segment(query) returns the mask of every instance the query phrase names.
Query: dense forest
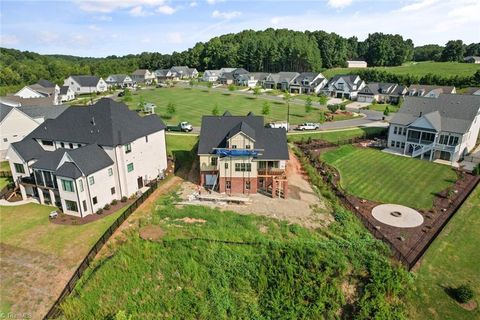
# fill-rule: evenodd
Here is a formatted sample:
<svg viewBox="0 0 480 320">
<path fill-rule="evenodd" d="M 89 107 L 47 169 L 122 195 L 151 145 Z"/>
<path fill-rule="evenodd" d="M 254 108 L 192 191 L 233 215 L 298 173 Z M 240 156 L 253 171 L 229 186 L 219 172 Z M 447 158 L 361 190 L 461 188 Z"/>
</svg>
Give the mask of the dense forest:
<svg viewBox="0 0 480 320">
<path fill-rule="evenodd" d="M 465 44 L 460 40 L 450 41 L 443 47 L 436 45 L 428 45 L 415 48 L 412 40 L 396 35 L 377 33 L 370 34 L 365 41 L 358 41 L 357 37 L 345 38 L 337 34 L 320 31 L 310 31 L 302 32 L 283 29 L 267 29 L 263 31 L 246 30 L 235 34 L 228 34 L 213 38 L 204 43 L 200 42 L 186 51 L 167 54 L 145 52 L 137 55 L 113 56 L 102 58 L 94 58 L 57 55 L 42 55 L 31 52 L 0 48 L 0 66 L 2 70 L 0 77 L 0 87 L 17 86 L 36 82 L 40 77 L 60 83 L 70 74 L 90 74 L 105 77 L 110 74 L 119 73 L 130 73 L 139 67 L 151 69 L 168 68 L 174 65 L 186 65 L 194 67 L 201 71 L 208 69 L 216 69 L 227 66 L 243 67 L 250 71 L 276 72 L 281 71 L 318 71 L 334 67 L 344 67 L 348 59 L 359 59 L 366 60 L 369 66 L 397 66 L 412 60 L 459 61 L 466 55 L 480 55 L 480 43 Z"/>
</svg>

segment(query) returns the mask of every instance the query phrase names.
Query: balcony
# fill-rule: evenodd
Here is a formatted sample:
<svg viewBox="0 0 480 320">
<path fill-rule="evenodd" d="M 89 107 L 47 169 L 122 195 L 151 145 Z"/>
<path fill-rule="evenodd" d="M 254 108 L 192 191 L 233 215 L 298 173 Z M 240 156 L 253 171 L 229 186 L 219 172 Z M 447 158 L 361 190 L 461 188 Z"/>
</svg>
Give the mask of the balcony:
<svg viewBox="0 0 480 320">
<path fill-rule="evenodd" d="M 29 176 L 25 176 L 20 178 L 20 182 L 21 184 L 36 185 L 34 178 Z"/>
<path fill-rule="evenodd" d="M 440 151 L 445 151 L 449 152 L 454 153 L 459 150 L 459 145 L 454 146 L 439 144 L 435 144 L 434 149 Z"/>
<path fill-rule="evenodd" d="M 271 168 L 269 169 L 258 169 L 258 175 L 261 176 L 280 176 L 285 174 L 285 169 Z"/>
</svg>

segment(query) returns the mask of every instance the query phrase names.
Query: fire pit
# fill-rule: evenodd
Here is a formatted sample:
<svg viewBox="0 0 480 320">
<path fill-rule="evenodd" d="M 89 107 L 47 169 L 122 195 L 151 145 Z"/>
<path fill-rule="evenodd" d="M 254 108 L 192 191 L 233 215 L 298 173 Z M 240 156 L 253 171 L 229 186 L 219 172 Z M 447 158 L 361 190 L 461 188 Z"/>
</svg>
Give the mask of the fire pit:
<svg viewBox="0 0 480 320">
<path fill-rule="evenodd" d="M 397 211 L 392 211 L 390 214 L 395 217 L 401 217 L 402 215 L 402 213 Z"/>
<path fill-rule="evenodd" d="M 387 225 L 400 228 L 411 228 L 419 226 L 423 224 L 424 220 L 423 216 L 420 213 L 413 209 L 405 206 L 394 204 L 383 204 L 379 205 L 372 209 L 372 216 L 378 221 Z"/>
</svg>

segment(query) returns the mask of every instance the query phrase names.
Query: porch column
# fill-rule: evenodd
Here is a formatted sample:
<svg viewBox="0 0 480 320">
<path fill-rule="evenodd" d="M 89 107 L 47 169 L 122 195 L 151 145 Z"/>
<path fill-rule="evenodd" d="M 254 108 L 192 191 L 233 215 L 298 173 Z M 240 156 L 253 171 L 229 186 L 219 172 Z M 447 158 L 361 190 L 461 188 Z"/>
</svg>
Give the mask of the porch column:
<svg viewBox="0 0 480 320">
<path fill-rule="evenodd" d="M 45 204 L 45 198 L 44 200 L 43 190 L 40 188 L 38 188 L 38 192 L 39 198 L 41 204 Z"/>
<path fill-rule="evenodd" d="M 56 200 L 55 195 L 52 189 L 49 189 L 49 193 L 52 205 L 55 206 L 55 204 Z"/>
<path fill-rule="evenodd" d="M 23 200 L 26 200 L 27 198 L 26 190 L 24 185 L 20 184 L 19 185 L 19 186 L 21 194 Z"/>
</svg>

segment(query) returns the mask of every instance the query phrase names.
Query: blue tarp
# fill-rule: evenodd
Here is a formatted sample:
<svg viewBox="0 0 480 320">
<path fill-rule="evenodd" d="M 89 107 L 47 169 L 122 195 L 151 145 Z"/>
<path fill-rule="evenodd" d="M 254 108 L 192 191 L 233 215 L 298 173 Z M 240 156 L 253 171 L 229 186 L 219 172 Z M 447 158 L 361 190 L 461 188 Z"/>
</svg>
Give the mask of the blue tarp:
<svg viewBox="0 0 480 320">
<path fill-rule="evenodd" d="M 258 151 L 254 150 L 242 149 L 216 149 L 214 153 L 221 156 L 240 157 L 256 156 L 258 155 Z"/>
</svg>

